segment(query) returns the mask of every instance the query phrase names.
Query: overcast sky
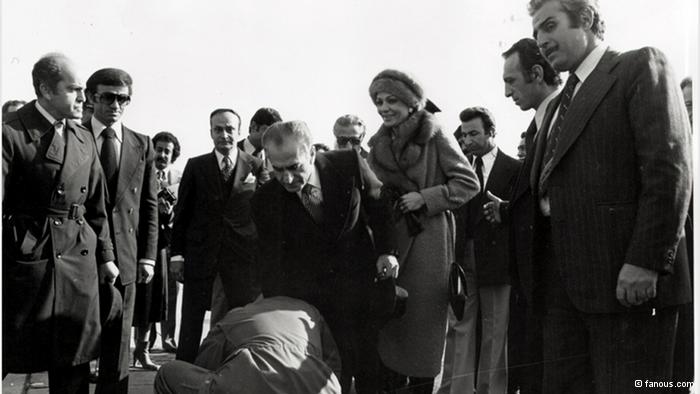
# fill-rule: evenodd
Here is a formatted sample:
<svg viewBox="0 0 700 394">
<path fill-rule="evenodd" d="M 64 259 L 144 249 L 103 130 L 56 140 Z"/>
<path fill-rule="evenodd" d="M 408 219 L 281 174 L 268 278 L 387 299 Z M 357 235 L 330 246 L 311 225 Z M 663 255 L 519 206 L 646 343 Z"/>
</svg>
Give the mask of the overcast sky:
<svg viewBox="0 0 700 394">
<path fill-rule="evenodd" d="M 208 132 L 208 114 L 216 107 L 232 107 L 241 114 L 246 132 L 251 115 L 262 105 L 277 108 L 285 120 L 298 119 L 307 121 L 317 141 L 331 144 L 333 120 L 345 113 L 356 113 L 367 122 L 370 136 L 381 124 L 367 92 L 371 78 L 384 68 L 397 68 L 413 74 L 422 84 L 428 96 L 443 110 L 439 117 L 445 129 L 451 132 L 458 124 L 458 113 L 466 107 L 478 105 L 490 108 L 496 117 L 498 145 L 514 156 L 519 134 L 527 128 L 533 112 L 523 113 L 503 94 L 501 53 L 517 40 L 533 34 L 525 0 L 437 0 L 433 1 L 379 0 L 332 1 L 326 0 L 185 1 L 85 0 L 3 0 L 1 14 L 1 100 L 35 98 L 31 84 L 31 65 L 46 52 L 60 51 L 77 61 L 84 79 L 100 67 L 118 67 L 130 72 L 134 80 L 134 97 L 123 118 L 126 125 L 149 136 L 166 129 L 181 138 L 183 159 L 212 150 Z M 619 51 L 651 45 L 665 51 L 678 80 L 697 69 L 697 34 L 698 6 L 696 0 L 602 0 L 602 12 L 607 24 L 606 43 Z M 184 159 L 175 164 L 184 167 Z"/>
</svg>

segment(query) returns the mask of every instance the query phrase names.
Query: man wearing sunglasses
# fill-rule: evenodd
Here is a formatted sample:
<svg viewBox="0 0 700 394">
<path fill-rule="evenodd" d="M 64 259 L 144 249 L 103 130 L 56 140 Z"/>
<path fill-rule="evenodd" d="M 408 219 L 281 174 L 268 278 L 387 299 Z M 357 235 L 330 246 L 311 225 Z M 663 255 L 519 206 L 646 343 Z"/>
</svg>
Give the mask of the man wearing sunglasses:
<svg viewBox="0 0 700 394">
<path fill-rule="evenodd" d="M 367 159 L 368 153 L 361 145 L 366 133 L 366 127 L 363 121 L 356 115 L 347 114 L 338 118 L 334 124 L 333 131 L 336 141 L 335 146 L 336 150 L 346 150 L 353 149 L 359 152 L 362 158 Z"/>
<path fill-rule="evenodd" d="M 107 209 L 111 237 L 114 243 L 117 269 L 112 280 L 123 297 L 123 315 L 121 324 L 103 330 L 99 377 L 96 389 L 97 393 L 127 392 L 130 337 L 136 299 L 136 283 L 148 283 L 153 277 L 157 250 L 158 224 L 157 186 L 154 163 L 155 154 L 149 137 L 135 132 L 122 124 L 121 119 L 125 109 L 131 101 L 132 80 L 129 74 L 122 70 L 113 68 L 105 68 L 95 72 L 86 83 L 86 95 L 94 110 L 92 118 L 83 125 L 93 133 L 107 184 Z M 137 330 L 137 348 L 140 343 Z"/>
</svg>

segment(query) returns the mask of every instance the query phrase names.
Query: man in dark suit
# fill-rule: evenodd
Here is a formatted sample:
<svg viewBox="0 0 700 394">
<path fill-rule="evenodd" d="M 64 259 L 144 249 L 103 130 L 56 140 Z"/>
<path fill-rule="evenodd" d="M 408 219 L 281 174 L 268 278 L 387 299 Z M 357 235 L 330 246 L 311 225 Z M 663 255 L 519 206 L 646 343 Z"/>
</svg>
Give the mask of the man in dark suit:
<svg viewBox="0 0 700 394">
<path fill-rule="evenodd" d="M 32 77 L 37 99 L 5 117 L 2 127 L 3 220 L 2 224 L 3 356 L 3 376 L 8 373 L 28 373 L 48 370 L 50 393 L 88 393 L 89 361 L 98 356 L 101 325 L 98 295 L 98 281 L 112 282 L 117 273 L 105 206 L 105 183 L 91 134 L 73 120 L 80 119 L 84 99 L 82 82 L 70 60 L 62 54 L 50 54 L 43 57 L 33 66 Z"/>
<path fill-rule="evenodd" d="M 474 388 L 474 373 L 476 368 L 476 393 L 505 392 L 508 378 L 506 361 L 507 341 L 511 284 L 509 269 L 508 240 L 508 228 L 492 226 L 484 217 L 482 207 L 486 199 L 484 194 L 487 190 L 493 193 L 509 194 L 520 166 L 520 162 L 500 151 L 495 143 L 496 126 L 490 111 L 482 107 L 470 107 L 460 113 L 461 126 L 458 135 L 458 140 L 473 161 L 472 165 L 475 169 L 481 185 L 481 192 L 467 203 L 458 218 L 466 221 L 460 226 L 464 232 L 464 259 L 465 271 L 477 288 L 473 293 L 469 291 L 463 319 L 459 321 L 450 315 L 446 352 L 452 362 L 446 364 L 443 380 L 443 392 L 472 392 Z M 463 349 L 473 349 L 479 347 L 479 361 L 475 364 L 475 352 L 466 355 L 462 354 Z M 481 342 L 475 346 L 478 319 L 481 315 Z"/>
<path fill-rule="evenodd" d="M 357 151 L 363 159 L 367 159 L 369 153 L 362 145 L 366 132 L 366 125 L 357 115 L 347 114 L 337 118 L 333 127 L 333 133 L 336 140 L 335 149 L 339 150 L 348 149 L 352 149 Z"/>
<path fill-rule="evenodd" d="M 256 111 L 250 121 L 249 128 L 249 133 L 247 137 L 239 141 L 237 145 L 239 149 L 249 154 L 262 160 L 264 164 L 259 174 L 258 179 L 259 185 L 270 180 L 271 169 L 269 164 L 266 160 L 265 152 L 264 152 L 261 141 L 263 134 L 272 123 L 282 121 L 281 115 L 275 108 L 263 107 Z"/>
<path fill-rule="evenodd" d="M 215 109 L 210 116 L 210 134 L 215 146 L 214 151 L 191 159 L 186 164 L 180 184 L 174 218 L 171 247 L 171 273 L 184 282 L 179 345 L 177 351 L 177 359 L 193 363 L 197 355 L 200 343 L 205 312 L 211 306 L 212 313 L 211 322 L 212 326 L 232 308 L 244 305 L 254 300 L 259 295 L 259 287 L 253 274 L 257 236 L 251 216 L 250 199 L 256 188 L 258 173 L 262 165 L 262 161 L 238 149 L 235 144 L 240 135 L 240 117 L 233 109 Z"/>
<path fill-rule="evenodd" d="M 503 222 L 510 227 L 510 249 L 511 271 L 513 278 L 513 288 L 509 326 L 509 392 L 514 392 L 519 389 L 522 394 L 541 392 L 542 365 L 542 334 L 541 319 L 534 313 L 532 296 L 533 290 L 532 276 L 533 201 L 530 189 L 530 172 L 533 154 L 528 154 L 521 167 L 512 192 L 505 203 L 499 208 L 503 202 L 495 194 L 486 193 L 491 201 L 487 206 L 486 214 L 487 220 L 496 220 L 495 212 L 503 213 Z M 505 86 L 505 95 L 512 98 L 514 103 L 523 111 L 535 109 L 535 115 L 524 135 L 526 153 L 531 153 L 536 132 L 543 121 L 547 106 L 558 93 L 558 86 L 562 83 L 558 74 L 541 54 L 535 40 L 530 38 L 525 38 L 518 41 L 503 53 L 504 61 L 503 79 Z M 496 206 L 496 211 L 488 211 L 489 205 Z"/>
<path fill-rule="evenodd" d="M 93 117 L 84 126 L 92 132 L 100 157 L 106 180 L 108 193 L 107 206 L 111 237 L 114 243 L 118 276 L 116 286 L 122 295 L 123 303 L 122 324 L 103 331 L 99 375 L 96 393 L 128 392 L 128 369 L 132 322 L 137 283 L 147 283 L 153 278 L 157 244 L 157 220 L 158 210 L 153 148 L 149 137 L 135 132 L 122 124 L 121 118 L 132 94 L 132 79 L 125 71 L 113 68 L 105 68 L 97 71 L 91 75 L 86 84 L 87 97 L 94 107 Z"/>
<path fill-rule="evenodd" d="M 683 225 L 687 212 L 691 185 L 689 125 L 679 90 L 664 55 L 655 48 L 645 48 L 625 53 L 612 52 L 603 45 L 604 23 L 596 1 L 532 0 L 530 4 L 534 34 L 542 53 L 557 71 L 569 71 L 569 78 L 561 94 L 551 107 L 536 138 L 530 183 L 535 197 L 536 252 L 543 263 L 543 297 L 539 299 L 544 309 L 544 393 L 578 392 L 625 393 L 634 391 L 634 380 L 670 381 L 678 305 L 690 301 L 690 288 Z"/>
<path fill-rule="evenodd" d="M 369 301 L 374 278 L 379 271 L 395 277 L 398 273 L 398 262 L 393 254 L 396 246 L 390 226 L 390 208 L 380 198 L 380 183 L 355 151 L 337 151 L 321 154 L 312 149 L 310 130 L 303 121 L 292 121 L 273 124 L 263 136 L 263 145 L 273 168 L 274 179 L 262 186 L 253 197 L 253 215 L 260 234 L 260 254 L 261 278 L 264 297 L 281 295 L 303 299 L 318 308 L 328 323 L 338 345 L 342 363 L 341 385 L 345 394 L 349 389 L 354 375 L 357 393 L 375 393 L 379 388 L 378 376 L 379 362 L 376 350 L 376 329 L 368 315 Z"/>
</svg>

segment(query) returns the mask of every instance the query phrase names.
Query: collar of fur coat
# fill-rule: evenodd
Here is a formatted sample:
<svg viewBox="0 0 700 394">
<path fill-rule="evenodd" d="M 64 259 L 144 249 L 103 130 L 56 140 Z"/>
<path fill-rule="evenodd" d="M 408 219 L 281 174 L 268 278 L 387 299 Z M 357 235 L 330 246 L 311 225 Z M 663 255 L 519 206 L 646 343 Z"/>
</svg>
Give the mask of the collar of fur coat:
<svg viewBox="0 0 700 394">
<path fill-rule="evenodd" d="M 375 163 L 387 170 L 392 171 L 404 170 L 416 164 L 421 154 L 423 148 L 427 143 L 438 131 L 439 127 L 434 116 L 425 110 L 420 110 L 411 115 L 394 129 L 396 135 L 392 140 L 392 129 L 382 125 L 377 133 L 369 140 L 368 145 L 372 148 Z"/>
</svg>

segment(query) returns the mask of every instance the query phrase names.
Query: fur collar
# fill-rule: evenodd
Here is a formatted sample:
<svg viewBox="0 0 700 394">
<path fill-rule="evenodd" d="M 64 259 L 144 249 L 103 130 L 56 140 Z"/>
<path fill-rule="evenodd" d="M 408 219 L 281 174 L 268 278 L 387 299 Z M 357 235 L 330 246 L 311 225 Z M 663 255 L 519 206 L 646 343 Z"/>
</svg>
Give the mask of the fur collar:
<svg viewBox="0 0 700 394">
<path fill-rule="evenodd" d="M 425 110 L 419 110 L 410 116 L 393 130 L 382 125 L 379 130 L 369 141 L 368 145 L 377 152 L 375 159 L 380 166 L 390 169 L 405 169 L 412 166 L 417 162 L 423 148 L 436 133 L 440 129 L 434 116 Z M 392 139 L 392 131 L 396 137 Z"/>
</svg>

